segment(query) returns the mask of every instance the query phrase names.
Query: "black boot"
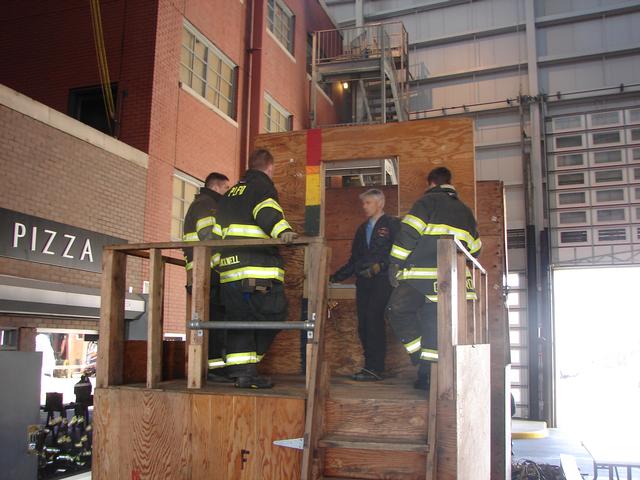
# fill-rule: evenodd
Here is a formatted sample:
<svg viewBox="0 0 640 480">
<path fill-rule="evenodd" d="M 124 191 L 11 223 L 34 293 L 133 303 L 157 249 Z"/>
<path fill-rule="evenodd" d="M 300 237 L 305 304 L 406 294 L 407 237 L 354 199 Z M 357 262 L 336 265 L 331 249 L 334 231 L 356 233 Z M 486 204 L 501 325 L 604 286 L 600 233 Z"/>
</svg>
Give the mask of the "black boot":
<svg viewBox="0 0 640 480">
<path fill-rule="evenodd" d="M 270 378 L 257 375 L 255 376 L 242 376 L 237 378 L 235 382 L 235 387 L 238 388 L 267 389 L 272 388 L 273 384 L 270 379 Z"/>
<path fill-rule="evenodd" d="M 430 386 L 431 362 L 421 361 L 419 364 L 417 378 L 414 384 L 414 388 L 416 389 L 428 391 Z"/>
</svg>

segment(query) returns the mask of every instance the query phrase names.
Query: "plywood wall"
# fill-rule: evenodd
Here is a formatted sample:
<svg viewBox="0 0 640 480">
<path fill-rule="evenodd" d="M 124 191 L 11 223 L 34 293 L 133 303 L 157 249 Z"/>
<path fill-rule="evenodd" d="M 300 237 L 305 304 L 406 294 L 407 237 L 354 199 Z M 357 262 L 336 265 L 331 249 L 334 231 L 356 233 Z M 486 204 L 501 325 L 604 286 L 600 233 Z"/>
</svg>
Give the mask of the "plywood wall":
<svg viewBox="0 0 640 480">
<path fill-rule="evenodd" d="M 397 157 L 399 164 L 399 180 L 398 211 L 400 215 L 405 214 L 426 189 L 426 174 L 435 167 L 446 166 L 453 172 L 455 184 L 463 201 L 475 207 L 475 173 L 473 133 L 473 120 L 466 118 L 424 120 L 389 124 L 327 128 L 312 132 L 314 140 L 319 137 L 320 158 L 323 163 L 346 160 Z M 268 148 L 275 157 L 274 181 L 280 194 L 280 201 L 292 226 L 299 232 L 304 232 L 307 183 L 308 130 L 258 136 L 255 148 Z M 343 300 L 333 312 L 329 324 L 340 324 L 342 334 L 329 328 L 327 358 L 333 359 L 334 373 L 348 374 L 361 365 L 353 300 Z M 300 369 L 301 354 L 299 333 L 294 332 L 282 332 L 261 366 L 265 373 L 292 373 Z M 289 320 L 299 320 L 302 289 L 300 259 L 296 258 L 287 268 L 286 278 L 288 297 L 290 301 Z M 413 375 L 409 363 L 390 331 L 388 362 L 390 371 L 396 374 L 404 371 Z M 328 223 L 337 222 L 344 213 L 332 208 L 323 220 Z M 339 259 L 346 255 L 344 247 L 340 246 L 335 255 Z M 349 342 L 350 348 L 346 349 L 342 342 Z M 351 339 L 344 330 L 351 332 Z M 322 207 L 327 205 L 326 197 Z M 292 253 L 287 259 L 296 256 Z"/>
<path fill-rule="evenodd" d="M 99 480 L 127 479 L 184 480 L 227 479 L 231 480 L 280 479 L 300 478 L 301 451 L 273 445 L 273 441 L 301 437 L 304 431 L 305 399 L 293 398 L 241 395 L 221 395 L 126 388 L 103 388 L 96 390 L 96 407 L 92 478 Z"/>
</svg>

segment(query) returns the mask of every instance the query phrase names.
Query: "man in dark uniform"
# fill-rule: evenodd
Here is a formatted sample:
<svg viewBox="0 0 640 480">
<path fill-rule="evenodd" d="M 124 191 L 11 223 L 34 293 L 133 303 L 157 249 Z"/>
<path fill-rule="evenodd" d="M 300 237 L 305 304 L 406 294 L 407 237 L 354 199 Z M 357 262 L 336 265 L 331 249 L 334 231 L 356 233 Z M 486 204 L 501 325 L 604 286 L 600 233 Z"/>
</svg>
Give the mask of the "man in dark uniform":
<svg viewBox="0 0 640 480">
<path fill-rule="evenodd" d="M 389 275 L 390 281 L 395 288 L 391 296 L 387 309 L 391 325 L 415 364 L 419 364 L 415 388 L 428 390 L 430 382 L 430 363 L 438 361 L 437 338 L 437 241 L 441 235 L 453 235 L 474 255 L 479 255 L 481 244 L 473 212 L 459 199 L 455 189 L 451 184 L 451 173 L 446 167 L 438 167 L 428 174 L 428 190 L 414 205 L 402 221 L 401 229 L 391 249 Z M 472 281 L 468 277 L 467 286 L 467 299 L 475 299 Z"/>
<path fill-rule="evenodd" d="M 202 241 L 215 239 L 216 215 L 219 201 L 229 188 L 229 178 L 223 174 L 214 172 L 206 177 L 205 186 L 201 188 L 191 204 L 185 216 L 183 231 L 183 241 L 192 242 Z M 224 345 L 224 332 L 217 330 L 212 330 L 209 335 L 209 380 L 220 380 L 224 377 L 222 369 L 225 365 L 222 357 Z M 219 276 L 214 268 L 219 261 L 219 254 L 214 254 L 212 258 L 211 267 L 210 320 L 222 320 L 222 309 L 220 299 Z M 191 292 L 192 285 L 193 251 L 190 247 L 184 250 L 186 263 L 187 277 L 187 291 Z"/>
<path fill-rule="evenodd" d="M 225 321 L 286 321 L 287 305 L 284 289 L 284 274 L 283 263 L 276 247 L 223 247 L 219 266 L 222 301 L 225 308 Z M 260 149 L 253 152 L 249 159 L 249 169 L 243 179 L 230 189 L 220 203 L 217 218 L 218 224 L 224 239 L 281 239 L 283 243 L 291 243 L 297 236 L 285 218 L 283 210 L 278 202 L 278 194 L 272 179 L 274 160 L 269 151 Z M 272 384 L 269 378 L 257 375 L 257 366 L 267 351 L 277 332 L 272 330 L 228 330 L 225 361 L 228 376 L 235 378 L 235 385 L 239 388 L 270 388 Z"/>
<path fill-rule="evenodd" d="M 359 381 L 372 381 L 381 380 L 384 369 L 386 345 L 385 326 L 385 308 L 392 290 L 387 273 L 389 262 L 389 255 L 395 235 L 399 229 L 399 220 L 384 213 L 385 198 L 383 192 L 377 189 L 371 189 L 360 195 L 364 212 L 368 218 L 357 230 L 352 245 L 350 260 L 330 277 L 330 282 L 340 282 L 356 274 L 356 296 L 359 336 L 364 352 L 365 361 L 363 369 L 353 375 L 353 379 Z"/>
</svg>

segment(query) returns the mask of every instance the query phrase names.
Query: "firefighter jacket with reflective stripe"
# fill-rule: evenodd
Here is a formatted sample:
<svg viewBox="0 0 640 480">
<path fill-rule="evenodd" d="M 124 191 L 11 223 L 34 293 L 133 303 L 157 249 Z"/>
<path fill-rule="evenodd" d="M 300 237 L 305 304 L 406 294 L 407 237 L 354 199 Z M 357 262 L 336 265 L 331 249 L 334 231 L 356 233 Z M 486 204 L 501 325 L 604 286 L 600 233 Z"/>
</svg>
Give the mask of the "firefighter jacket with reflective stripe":
<svg viewBox="0 0 640 480">
<path fill-rule="evenodd" d="M 390 261 L 400 266 L 398 280 L 409 282 L 431 301 L 437 301 L 437 241 L 441 235 L 454 235 L 474 256 L 478 256 L 482 245 L 477 230 L 476 221 L 471 210 L 460 200 L 453 186 L 443 185 L 429 189 L 415 204 L 410 211 L 402 220 L 400 232 L 396 238 L 391 250 Z M 467 271 L 467 298 L 474 300 L 473 283 Z"/>
<path fill-rule="evenodd" d="M 283 210 L 278 202 L 278 194 L 272 180 L 263 172 L 256 170 L 248 170 L 244 178 L 227 192 L 219 204 L 216 231 L 225 239 L 259 239 L 278 238 L 283 232 L 290 231 L 291 227 L 285 218 Z M 246 279 L 268 279 L 284 282 L 283 262 L 276 247 L 224 247 L 221 252 L 221 257 L 219 267 L 221 284 Z"/>
<path fill-rule="evenodd" d="M 183 237 L 183 241 L 188 242 L 211 240 L 215 239 L 214 232 L 216 221 L 216 214 L 219 202 L 222 198 L 222 195 L 206 187 L 202 187 L 191 204 L 184 218 Z M 192 269 L 193 251 L 191 248 L 183 249 L 186 261 L 186 268 L 188 271 Z M 214 261 L 212 257 L 212 268 Z"/>
<path fill-rule="evenodd" d="M 368 220 L 361 224 L 357 230 L 352 244 L 351 255 L 347 263 L 343 266 L 332 276 L 336 282 L 340 282 L 355 274 L 357 276 L 363 276 L 363 272 L 376 263 L 380 264 L 381 269 L 379 275 L 387 275 L 387 271 L 389 263 L 389 255 L 394 239 L 400 228 L 400 222 L 398 218 L 383 214 L 374 225 L 369 245 L 367 243 L 366 232 Z"/>
</svg>

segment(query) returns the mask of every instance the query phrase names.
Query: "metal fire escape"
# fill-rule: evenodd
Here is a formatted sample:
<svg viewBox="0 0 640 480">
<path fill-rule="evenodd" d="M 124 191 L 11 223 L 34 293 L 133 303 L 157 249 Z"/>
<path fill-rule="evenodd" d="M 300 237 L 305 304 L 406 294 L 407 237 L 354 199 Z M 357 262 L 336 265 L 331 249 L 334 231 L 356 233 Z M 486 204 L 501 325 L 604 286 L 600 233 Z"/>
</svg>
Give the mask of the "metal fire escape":
<svg viewBox="0 0 640 480">
<path fill-rule="evenodd" d="M 324 89 L 338 83 L 345 94 L 342 99 L 351 105 L 340 124 L 383 123 L 408 120 L 408 88 L 410 76 L 408 61 L 408 33 L 401 22 L 393 22 L 314 32 L 313 40 L 312 63 L 312 82 L 318 86 L 311 89 L 311 118 L 312 126 L 318 126 L 316 110 L 318 89 Z"/>
</svg>

